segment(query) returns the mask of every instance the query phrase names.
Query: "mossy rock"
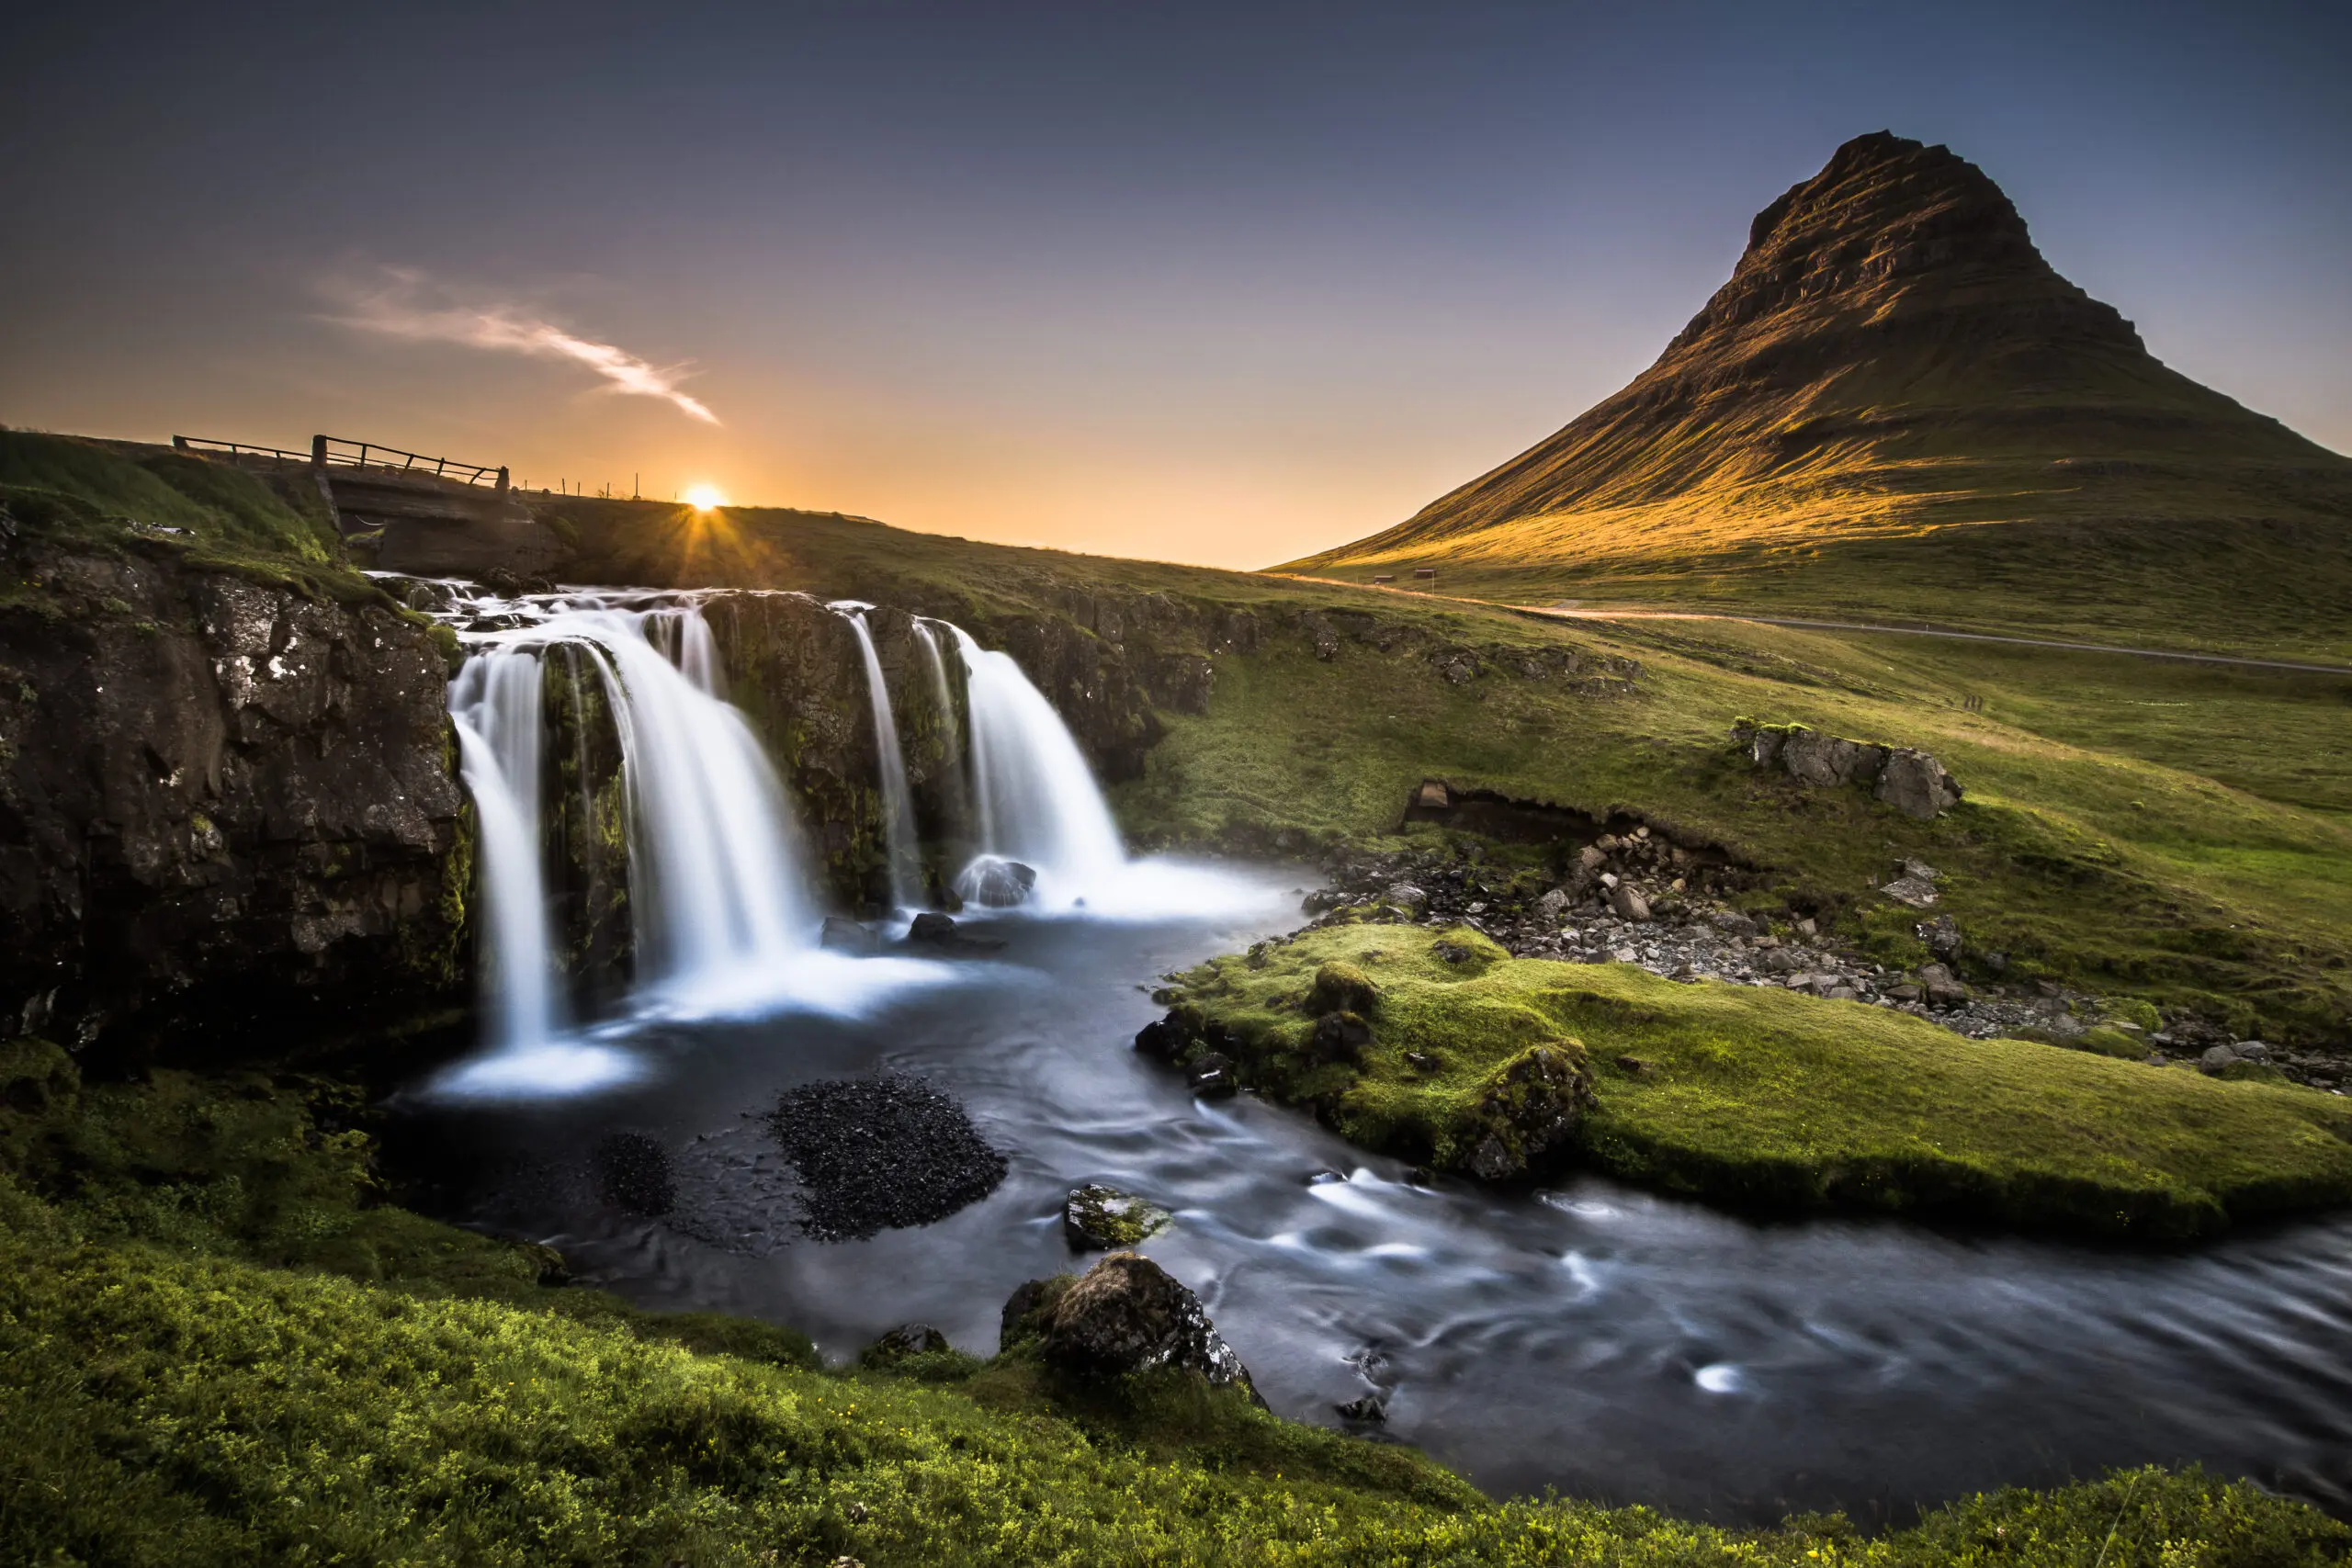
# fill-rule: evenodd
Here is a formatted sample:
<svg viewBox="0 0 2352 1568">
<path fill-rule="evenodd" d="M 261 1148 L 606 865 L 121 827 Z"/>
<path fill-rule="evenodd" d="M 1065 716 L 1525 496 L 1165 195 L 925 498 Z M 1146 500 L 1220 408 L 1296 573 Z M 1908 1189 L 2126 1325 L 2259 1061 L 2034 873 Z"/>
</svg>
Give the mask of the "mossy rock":
<svg viewBox="0 0 2352 1568">
<path fill-rule="evenodd" d="M 1379 989 L 1370 976 L 1353 964 L 1336 960 L 1325 963 L 1317 969 L 1307 999 L 1307 1011 L 1317 1014 L 1345 1012 L 1369 1016 L 1377 1007 Z"/>
</svg>

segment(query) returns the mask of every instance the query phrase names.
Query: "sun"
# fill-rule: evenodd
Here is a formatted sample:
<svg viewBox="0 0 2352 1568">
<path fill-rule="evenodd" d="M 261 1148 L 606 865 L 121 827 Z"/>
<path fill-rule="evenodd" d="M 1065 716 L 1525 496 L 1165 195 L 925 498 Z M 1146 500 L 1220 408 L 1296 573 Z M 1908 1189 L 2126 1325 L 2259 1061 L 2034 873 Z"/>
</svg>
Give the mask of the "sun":
<svg viewBox="0 0 2352 1568">
<path fill-rule="evenodd" d="M 706 483 L 690 486 L 684 492 L 685 502 L 697 511 L 708 511 L 726 505 L 726 499 L 716 486 Z"/>
</svg>

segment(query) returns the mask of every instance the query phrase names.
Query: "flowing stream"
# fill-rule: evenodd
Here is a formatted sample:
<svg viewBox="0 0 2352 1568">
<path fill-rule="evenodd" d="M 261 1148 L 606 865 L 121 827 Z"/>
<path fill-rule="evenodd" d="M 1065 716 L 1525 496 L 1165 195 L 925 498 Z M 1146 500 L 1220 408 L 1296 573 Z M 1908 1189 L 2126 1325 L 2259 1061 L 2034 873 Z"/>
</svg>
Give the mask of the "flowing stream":
<svg viewBox="0 0 2352 1568">
<path fill-rule="evenodd" d="M 813 952 L 814 905 L 778 778 L 721 689 L 707 627 L 691 603 L 574 599 L 513 625 L 480 631 L 450 698 L 480 820 L 492 1052 L 463 1096 L 419 1095 L 393 1144 L 441 1213 L 559 1246 L 583 1280 L 655 1306 L 727 1311 L 796 1325 L 839 1359 L 899 1322 L 929 1321 L 969 1351 L 992 1350 L 1001 1303 L 1022 1280 L 1076 1267 L 1057 1215 L 1073 1185 L 1103 1180 L 1172 1209 L 1175 1222 L 1143 1247 L 1197 1291 L 1278 1413 L 1339 1426 L 1335 1406 L 1373 1391 L 1389 1399 L 1385 1437 L 1422 1446 L 1498 1494 L 1544 1489 L 1741 1522 L 1834 1506 L 1875 1524 L 1982 1487 L 2052 1483 L 2121 1464 L 2199 1461 L 2352 1511 L 2352 1218 L 2261 1228 L 2192 1253 L 2130 1253 L 1848 1219 L 1761 1225 L 1591 1178 L 1535 1193 L 1405 1181 L 1397 1163 L 1352 1150 L 1307 1118 L 1250 1099 L 1204 1102 L 1129 1048 L 1156 975 L 1295 926 L 1300 877 L 1281 868 L 1129 861 L 1075 742 L 1013 660 L 955 632 L 966 676 L 973 835 L 981 850 L 1035 866 L 1039 897 L 983 925 L 1002 951 L 954 963 Z M 628 1019 L 564 1033 L 535 839 L 541 657 L 557 645 L 582 649 L 612 706 L 625 754 L 641 997 Z M 758 1119 L 797 1083 L 887 1069 L 916 1074 L 961 1099 L 1012 1168 L 992 1195 L 935 1224 L 852 1242 L 813 1242 L 797 1232 L 795 1179 Z M 616 1209 L 595 1175 L 598 1140 L 627 1132 L 668 1151 L 674 1201 L 659 1216 Z M 560 1053 L 599 1052 L 590 1071 Z"/>
<path fill-rule="evenodd" d="M 884 806 L 887 861 L 894 907 L 903 910 L 920 908 L 923 901 L 922 859 L 904 757 L 885 674 L 865 615 L 868 605 L 847 600 L 830 606 L 845 616 L 854 630 L 860 650 L 874 728 Z"/>
</svg>

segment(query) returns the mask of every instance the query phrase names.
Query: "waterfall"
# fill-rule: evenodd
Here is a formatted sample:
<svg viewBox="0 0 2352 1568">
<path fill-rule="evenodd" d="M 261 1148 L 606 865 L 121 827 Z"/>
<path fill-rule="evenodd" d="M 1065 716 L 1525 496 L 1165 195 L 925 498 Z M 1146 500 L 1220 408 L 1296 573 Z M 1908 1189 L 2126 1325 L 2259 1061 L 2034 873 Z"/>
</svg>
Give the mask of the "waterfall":
<svg viewBox="0 0 2352 1568">
<path fill-rule="evenodd" d="M 882 665 L 865 614 L 870 606 L 855 601 L 840 601 L 828 606 L 844 616 L 854 629 L 862 658 L 875 735 L 884 806 L 886 851 L 893 905 L 904 910 L 921 907 L 923 900 L 922 861 L 903 753 Z"/>
<path fill-rule="evenodd" d="M 500 647 L 469 660 L 450 687 L 449 708 L 459 743 L 461 776 L 476 805 L 483 987 L 497 1044 L 531 1048 L 545 1042 L 554 1026 L 554 989 L 539 818 L 542 669 L 536 650 Z"/>
<path fill-rule="evenodd" d="M 1065 908 L 1116 881 L 1127 865 L 1118 832 L 1089 766 L 1066 725 L 1008 653 L 982 649 L 967 633 L 951 626 L 966 670 L 974 807 L 981 861 L 967 870 L 958 886 L 968 889 L 982 861 L 1011 859 L 1037 872 L 1039 902 Z"/>
<path fill-rule="evenodd" d="M 958 743 L 955 701 L 946 666 L 933 623 L 918 617 L 913 626 L 927 663 L 946 764 L 940 773 L 941 793 L 944 797 L 950 837 L 967 838 L 971 834 L 970 813 L 964 782 L 962 748 Z"/>
<path fill-rule="evenodd" d="M 481 824 L 486 973 L 501 1043 L 526 1044 L 545 1038 L 553 1025 L 552 960 L 538 834 L 539 650 L 562 646 L 587 659 L 601 681 L 617 733 L 627 805 L 630 902 L 639 987 L 689 1005 L 726 1005 L 773 986 L 778 966 L 813 946 L 815 919 L 789 807 L 775 771 L 741 714 L 718 694 L 724 676 L 708 626 L 694 604 L 628 609 L 560 604 L 541 620 L 485 634 L 452 687 L 451 705 Z"/>
</svg>

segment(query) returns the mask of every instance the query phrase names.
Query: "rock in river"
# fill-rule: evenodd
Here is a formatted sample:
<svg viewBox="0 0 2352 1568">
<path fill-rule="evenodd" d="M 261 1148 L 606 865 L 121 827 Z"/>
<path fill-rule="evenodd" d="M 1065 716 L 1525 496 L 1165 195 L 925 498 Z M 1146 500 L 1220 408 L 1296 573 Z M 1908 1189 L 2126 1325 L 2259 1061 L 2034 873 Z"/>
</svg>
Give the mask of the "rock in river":
<svg viewBox="0 0 2352 1568">
<path fill-rule="evenodd" d="M 1063 1217 L 1065 1237 L 1075 1250 L 1109 1250 L 1133 1247 L 1169 1223 L 1169 1213 L 1133 1195 L 1099 1184 L 1089 1184 L 1074 1190 L 1064 1203 Z"/>
<path fill-rule="evenodd" d="M 988 908 L 1005 908 L 1017 907 L 1026 902 L 1035 890 L 1036 875 L 1035 869 L 1023 863 L 998 856 L 983 856 L 973 862 L 958 880 L 958 892 L 968 901 Z"/>
<path fill-rule="evenodd" d="M 1078 1279 L 1034 1281 L 1021 1287 L 1006 1305 L 1005 1343 L 1036 1336 L 1046 1361 L 1068 1371 L 1093 1376 L 1119 1376 L 1170 1367 L 1199 1372 L 1212 1386 L 1238 1385 L 1257 1397 L 1246 1367 L 1215 1328 L 1197 1295 L 1149 1259 L 1132 1252 L 1115 1252 Z"/>
</svg>

